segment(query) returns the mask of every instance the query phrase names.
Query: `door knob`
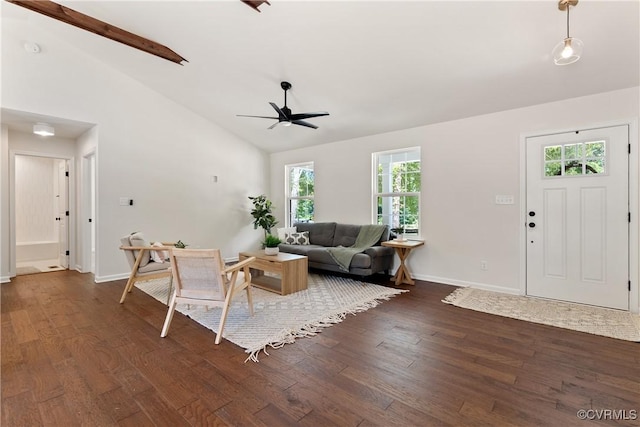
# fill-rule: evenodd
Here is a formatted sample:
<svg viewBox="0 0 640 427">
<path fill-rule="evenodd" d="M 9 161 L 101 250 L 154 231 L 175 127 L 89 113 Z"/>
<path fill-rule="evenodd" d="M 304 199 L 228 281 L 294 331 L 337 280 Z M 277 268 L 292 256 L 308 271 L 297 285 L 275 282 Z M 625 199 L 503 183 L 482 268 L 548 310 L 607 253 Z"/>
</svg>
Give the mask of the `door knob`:
<svg viewBox="0 0 640 427">
<path fill-rule="evenodd" d="M 531 228 L 533 228 L 537 225 L 533 222 L 531 222 L 527 225 Z"/>
</svg>

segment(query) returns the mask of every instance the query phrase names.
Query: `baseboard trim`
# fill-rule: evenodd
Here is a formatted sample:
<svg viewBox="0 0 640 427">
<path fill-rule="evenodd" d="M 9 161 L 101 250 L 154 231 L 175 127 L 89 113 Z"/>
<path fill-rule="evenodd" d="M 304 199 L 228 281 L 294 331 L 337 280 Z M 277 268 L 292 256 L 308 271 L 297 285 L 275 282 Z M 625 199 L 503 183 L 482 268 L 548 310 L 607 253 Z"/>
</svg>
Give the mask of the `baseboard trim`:
<svg viewBox="0 0 640 427">
<path fill-rule="evenodd" d="M 129 273 L 123 273 L 121 274 L 112 275 L 106 276 L 95 276 L 95 283 L 100 283 L 109 282 L 117 280 L 128 279 L 129 277 Z"/>
<path fill-rule="evenodd" d="M 489 291 L 498 292 L 515 295 L 522 295 L 519 289 L 502 287 L 485 283 L 465 281 L 442 277 L 426 275 L 412 275 L 413 279 L 439 283 L 449 285 L 461 287 L 467 287 L 485 290 Z"/>
<path fill-rule="evenodd" d="M 9 276 L 0 276 L 0 283 L 10 283 L 11 281 L 11 277 Z"/>
</svg>

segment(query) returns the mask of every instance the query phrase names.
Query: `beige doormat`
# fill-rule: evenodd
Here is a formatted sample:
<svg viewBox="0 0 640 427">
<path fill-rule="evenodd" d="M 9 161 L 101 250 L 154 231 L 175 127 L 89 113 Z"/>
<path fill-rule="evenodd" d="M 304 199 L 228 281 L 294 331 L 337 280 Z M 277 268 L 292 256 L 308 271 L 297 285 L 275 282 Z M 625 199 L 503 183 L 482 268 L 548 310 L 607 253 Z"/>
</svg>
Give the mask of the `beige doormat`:
<svg viewBox="0 0 640 427">
<path fill-rule="evenodd" d="M 267 347 L 278 348 L 294 342 L 296 338 L 314 336 L 323 329 L 343 321 L 348 314 L 354 314 L 365 311 L 396 295 L 407 291 L 354 280 L 349 278 L 327 275 L 309 274 L 308 289 L 284 296 L 253 287 L 252 292 L 254 303 L 254 317 L 249 316 L 247 297 L 244 291 L 234 299 L 230 308 L 223 334 L 224 338 L 245 349 L 249 356 L 247 360 L 258 361 L 259 352 L 267 353 Z M 210 308 L 207 312 L 206 307 L 178 305 L 177 310 L 217 333 L 222 308 Z M 134 285 L 166 305 L 168 289 L 168 282 L 165 278 L 142 282 L 138 282 Z M 211 346 L 215 339 L 211 336 Z"/>
<path fill-rule="evenodd" d="M 629 341 L 640 342 L 640 315 L 624 311 L 544 299 L 493 292 L 471 288 L 459 288 L 445 298 L 442 302 L 463 308 L 521 320 Z"/>
</svg>

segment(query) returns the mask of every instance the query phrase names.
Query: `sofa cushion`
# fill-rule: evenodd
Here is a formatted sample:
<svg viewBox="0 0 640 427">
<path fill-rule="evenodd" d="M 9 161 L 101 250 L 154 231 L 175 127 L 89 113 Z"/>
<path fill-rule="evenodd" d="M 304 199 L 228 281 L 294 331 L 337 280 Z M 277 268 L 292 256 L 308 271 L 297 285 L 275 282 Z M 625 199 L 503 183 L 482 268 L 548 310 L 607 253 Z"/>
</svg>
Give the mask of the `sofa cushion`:
<svg viewBox="0 0 640 427">
<path fill-rule="evenodd" d="M 336 222 L 328 222 L 324 223 L 295 223 L 298 232 L 308 231 L 310 244 L 325 246 L 333 246 L 334 235 L 336 226 Z"/>
<path fill-rule="evenodd" d="M 148 244 L 141 232 L 136 232 L 129 235 L 129 239 L 131 246 L 136 246 L 140 247 L 144 246 L 148 246 Z M 143 267 L 147 265 L 150 261 L 150 255 L 149 251 L 145 251 L 141 260 L 139 267 Z M 134 251 L 134 257 L 137 259 L 139 251 Z"/>
<path fill-rule="evenodd" d="M 303 232 L 286 233 L 283 242 L 290 245 L 310 245 L 309 234 L 308 230 Z"/>
<path fill-rule="evenodd" d="M 354 245 L 360 231 L 361 227 L 360 225 L 342 224 L 337 224 L 336 227 L 333 244 L 331 246 L 337 247 L 338 246 L 350 247 Z"/>
<path fill-rule="evenodd" d="M 281 252 L 284 252 L 299 255 L 308 256 L 310 251 L 314 249 L 327 249 L 323 246 L 319 245 L 298 245 L 280 244 L 279 247 Z"/>
<path fill-rule="evenodd" d="M 298 228 L 294 227 L 283 227 L 281 228 L 277 228 L 277 232 L 278 238 L 282 241 L 286 240 L 285 239 L 286 234 L 291 233 L 296 233 Z"/>
</svg>

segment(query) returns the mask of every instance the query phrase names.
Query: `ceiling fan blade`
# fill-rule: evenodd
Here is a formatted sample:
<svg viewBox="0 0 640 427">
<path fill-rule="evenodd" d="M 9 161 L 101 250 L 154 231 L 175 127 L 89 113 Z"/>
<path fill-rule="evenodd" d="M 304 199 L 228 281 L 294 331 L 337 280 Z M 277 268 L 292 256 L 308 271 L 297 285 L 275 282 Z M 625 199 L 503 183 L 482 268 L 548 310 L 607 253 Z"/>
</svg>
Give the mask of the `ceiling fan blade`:
<svg viewBox="0 0 640 427">
<path fill-rule="evenodd" d="M 288 118 L 286 115 L 275 103 L 271 102 L 269 104 L 278 112 L 279 116 L 279 120 L 288 120 Z"/>
<path fill-rule="evenodd" d="M 317 126 L 312 124 L 301 120 L 292 120 L 291 122 L 294 124 L 311 128 L 316 129 L 319 127 Z"/>
<path fill-rule="evenodd" d="M 282 123 L 279 121 L 277 122 L 274 123 L 274 124 L 267 128 L 268 129 L 270 129 L 268 130 L 275 128 L 278 124 Z"/>
<path fill-rule="evenodd" d="M 329 113 L 327 112 L 312 112 L 308 113 L 300 113 L 291 115 L 291 119 L 294 120 L 303 120 L 305 119 L 329 115 Z"/>
<path fill-rule="evenodd" d="M 244 117 L 257 118 L 272 119 L 277 120 L 280 118 L 276 117 L 263 116 L 247 115 L 242 115 L 238 114 L 237 116 L 240 117 Z"/>
</svg>

